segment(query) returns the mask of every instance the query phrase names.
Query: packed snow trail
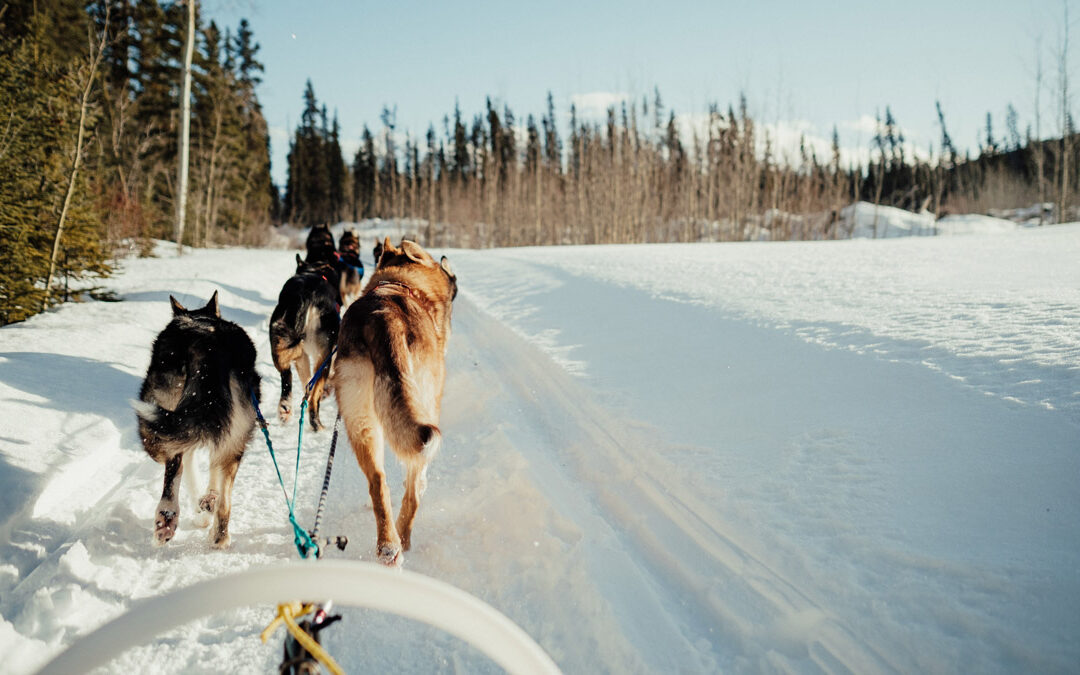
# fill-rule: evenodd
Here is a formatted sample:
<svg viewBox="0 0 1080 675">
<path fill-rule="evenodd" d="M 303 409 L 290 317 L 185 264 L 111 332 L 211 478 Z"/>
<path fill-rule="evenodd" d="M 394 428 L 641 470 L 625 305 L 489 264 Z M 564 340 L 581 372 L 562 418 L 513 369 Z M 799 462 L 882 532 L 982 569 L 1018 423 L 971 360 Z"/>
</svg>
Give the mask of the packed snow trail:
<svg viewBox="0 0 1080 675">
<path fill-rule="evenodd" d="M 532 635 L 566 672 L 1069 672 L 1080 659 L 1075 608 L 1080 605 L 1080 507 L 1074 485 L 1080 462 L 1071 405 L 1027 405 L 979 390 L 986 378 L 1028 379 L 1040 366 L 1053 378 L 1052 401 L 1077 382 L 1078 364 L 1065 351 L 1064 366 L 979 363 L 987 377 L 971 385 L 898 354 L 916 351 L 905 336 L 877 335 L 876 349 L 833 349 L 812 340 L 832 324 L 769 325 L 735 310 L 598 281 L 583 262 L 590 253 L 602 279 L 612 248 L 449 252 L 463 290 L 455 305 L 442 424 L 446 444 L 433 464 L 405 568 L 446 581 L 492 604 Z M 264 401 L 276 401 L 279 380 L 270 362 L 266 326 L 278 289 L 293 269 L 292 252 L 224 250 L 125 262 L 125 272 L 110 282 L 125 302 L 69 305 L 0 332 L 0 495 L 0 644 L 2 672 L 23 673 L 139 599 L 243 568 L 296 559 L 283 498 L 260 435 L 255 436 L 236 479 L 230 551 L 212 551 L 183 508 L 177 539 L 161 550 L 149 544 L 162 470 L 141 451 L 128 401 L 136 395 L 154 335 L 169 321 L 168 294 L 195 305 L 220 288 L 223 316 L 242 324 L 257 346 Z M 329 651 L 349 670 L 492 672 L 499 669 L 470 646 L 413 622 L 363 610 L 345 610 L 345 621 L 324 633 Z M 192 623 L 114 660 L 108 671 L 217 672 L 236 662 L 244 672 L 273 672 L 281 645 L 263 646 L 257 636 L 273 614 L 270 606 L 248 608 Z M 322 532 L 350 537 L 347 557 L 371 560 L 375 531 L 364 479 L 341 438 Z M 330 435 L 305 432 L 297 521 L 312 523 Z M 271 428 L 287 482 L 291 478 L 296 422 Z M 901 268 L 912 258 L 908 243 L 890 242 L 873 254 Z M 619 254 L 668 260 L 672 247 L 621 247 Z M 398 502 L 402 475 L 388 462 L 391 492 Z M 1080 316 L 1080 304 L 1066 296 L 1061 317 Z M 768 264 L 770 253 L 749 249 L 752 265 Z M 330 398 L 321 414 L 328 427 L 337 410 Z M 802 250 L 817 257 L 818 250 L 778 248 L 778 260 Z M 1051 326 L 1059 315 L 1029 316 Z"/>
</svg>

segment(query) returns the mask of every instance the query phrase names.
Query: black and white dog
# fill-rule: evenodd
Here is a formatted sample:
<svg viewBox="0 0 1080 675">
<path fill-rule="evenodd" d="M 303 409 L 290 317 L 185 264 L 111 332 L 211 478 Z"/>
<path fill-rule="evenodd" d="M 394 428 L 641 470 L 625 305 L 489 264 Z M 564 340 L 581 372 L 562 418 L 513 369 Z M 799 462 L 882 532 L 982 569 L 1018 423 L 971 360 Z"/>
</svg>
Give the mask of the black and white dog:
<svg viewBox="0 0 1080 675">
<path fill-rule="evenodd" d="M 216 291 L 207 305 L 197 310 L 187 310 L 170 295 L 173 318 L 153 343 L 151 362 L 135 406 L 139 432 L 145 451 L 156 461 L 165 465 L 163 493 L 156 511 L 154 537 L 159 546 L 174 538 L 179 518 L 179 485 L 186 463 L 191 470 L 192 451 L 201 446 L 210 447 L 210 475 L 207 490 L 199 501 L 199 508 L 207 524 L 212 513 L 214 522 L 208 539 L 215 548 L 226 548 L 230 542 L 228 529 L 234 480 L 244 451 L 252 435 L 256 420 L 253 398 L 260 397 L 260 379 L 255 369 L 256 350 L 248 335 L 236 324 L 221 318 Z"/>
<path fill-rule="evenodd" d="M 339 277 L 333 262 L 317 262 L 303 261 L 297 254 L 295 275 L 285 282 L 270 320 L 270 339 L 273 362 L 281 377 L 281 396 L 278 409 L 280 421 L 287 422 L 291 415 L 292 366 L 295 362 L 302 386 L 306 387 L 313 375 L 328 359 L 337 340 L 340 321 Z M 329 373 L 329 363 L 319 374 L 308 399 L 311 426 L 315 430 L 320 430 L 319 405 Z"/>
</svg>

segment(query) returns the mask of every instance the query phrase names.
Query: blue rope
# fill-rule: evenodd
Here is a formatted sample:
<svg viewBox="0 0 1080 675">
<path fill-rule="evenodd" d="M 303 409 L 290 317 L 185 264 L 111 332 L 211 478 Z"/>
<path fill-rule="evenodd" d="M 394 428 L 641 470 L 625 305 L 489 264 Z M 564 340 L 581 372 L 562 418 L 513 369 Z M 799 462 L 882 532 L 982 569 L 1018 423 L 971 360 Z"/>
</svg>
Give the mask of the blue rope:
<svg viewBox="0 0 1080 675">
<path fill-rule="evenodd" d="M 288 507 L 289 519 L 294 531 L 294 543 L 301 558 L 307 558 L 310 553 L 318 553 L 319 547 L 308 532 L 296 522 L 294 507 L 296 496 L 296 483 L 299 471 L 300 449 L 298 445 L 294 482 L 293 497 L 289 499 L 272 444 L 266 421 L 261 411 L 253 388 L 250 392 L 251 401 L 253 405 L 271 457 Z M 306 398 L 301 407 L 300 426 L 302 435 L 304 408 L 306 404 Z"/>
<path fill-rule="evenodd" d="M 315 384 L 329 364 L 333 356 L 336 352 L 336 345 L 324 360 L 323 362 L 314 375 L 307 384 L 305 390 L 305 403 L 308 393 L 309 395 Z"/>
</svg>

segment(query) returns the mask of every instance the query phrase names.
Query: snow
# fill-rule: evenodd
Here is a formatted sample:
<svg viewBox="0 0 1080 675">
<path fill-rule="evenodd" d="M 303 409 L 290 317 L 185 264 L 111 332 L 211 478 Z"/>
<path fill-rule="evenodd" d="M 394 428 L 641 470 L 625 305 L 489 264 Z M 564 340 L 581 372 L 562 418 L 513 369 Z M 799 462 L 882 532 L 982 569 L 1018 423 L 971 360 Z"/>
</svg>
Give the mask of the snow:
<svg viewBox="0 0 1080 675">
<path fill-rule="evenodd" d="M 939 220 L 938 229 L 968 235 L 786 243 L 690 244 L 446 251 L 459 277 L 442 420 L 444 447 L 431 467 L 406 568 L 455 585 L 496 607 L 534 637 L 566 672 L 1074 672 L 1080 660 L 1080 442 L 1080 224 L 1017 229 L 981 217 Z M 129 259 L 109 285 L 124 302 L 68 304 L 0 332 L 0 673 L 25 673 L 140 600 L 223 574 L 296 559 L 280 488 L 258 433 L 238 471 L 229 551 L 211 551 L 184 501 L 177 538 L 163 549 L 151 546 L 152 516 L 163 470 L 142 453 L 130 407 L 148 362 L 151 341 L 169 319 L 168 295 L 197 306 L 219 289 L 223 315 L 245 327 L 257 347 L 265 401 L 274 401 L 279 383 L 269 358 L 267 323 L 280 286 L 293 270 L 293 250 L 199 250 L 180 256 L 162 246 L 159 259 Z M 281 644 L 262 645 L 257 636 L 273 615 L 270 606 L 255 606 L 203 618 L 117 657 L 107 672 L 269 672 L 277 666 Z M 496 672 L 499 668 L 461 641 L 403 618 L 341 606 L 346 619 L 324 633 L 326 647 L 348 670 Z M 373 561 L 374 527 L 364 478 L 344 445 L 339 445 L 323 532 L 350 536 L 349 549 L 329 556 Z M 297 519 L 312 523 L 330 434 L 304 432 Z M 287 482 L 293 471 L 296 425 L 270 425 Z M 390 465 L 392 495 L 400 499 L 401 474 Z M 362 228 L 366 259 L 376 230 Z M 322 418 L 333 420 L 335 404 L 328 398 Z"/>
<path fill-rule="evenodd" d="M 841 221 L 844 232 L 850 232 L 850 237 L 861 238 L 880 238 L 934 235 L 938 233 L 936 229 L 936 219 L 934 214 L 927 212 L 916 213 L 893 207 L 865 202 L 857 202 L 841 210 Z"/>
<path fill-rule="evenodd" d="M 939 219 L 932 213 L 924 211 L 917 213 L 894 207 L 863 202 L 858 202 L 841 209 L 841 234 L 856 238 L 888 238 L 916 236 L 991 234 L 1013 233 L 1021 226 L 1012 220 L 979 214 L 952 214 Z"/>
</svg>

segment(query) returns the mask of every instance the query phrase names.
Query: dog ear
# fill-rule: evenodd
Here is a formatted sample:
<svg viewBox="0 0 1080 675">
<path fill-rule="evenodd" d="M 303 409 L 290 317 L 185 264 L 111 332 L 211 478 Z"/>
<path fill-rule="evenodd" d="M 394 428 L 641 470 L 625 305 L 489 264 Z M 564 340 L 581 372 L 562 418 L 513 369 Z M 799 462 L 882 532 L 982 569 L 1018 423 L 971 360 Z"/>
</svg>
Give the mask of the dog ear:
<svg viewBox="0 0 1080 675">
<path fill-rule="evenodd" d="M 449 260 L 446 256 L 442 256 L 440 262 L 440 267 L 448 277 L 450 285 L 451 302 L 455 299 L 458 292 L 457 278 L 453 271 Z"/>
<path fill-rule="evenodd" d="M 303 262 L 301 257 L 298 252 L 295 257 L 296 263 L 298 267 Z"/>
<path fill-rule="evenodd" d="M 430 260 L 430 256 L 416 243 L 410 240 L 403 239 L 401 243 L 401 248 L 405 255 L 412 261 L 423 264 L 427 262 L 426 258 Z"/>
<path fill-rule="evenodd" d="M 189 311 L 182 305 L 171 295 L 169 297 L 172 310 L 174 316 L 186 315 Z"/>
<path fill-rule="evenodd" d="M 389 236 L 385 236 L 382 246 L 383 252 L 394 252 L 395 248 L 392 243 Z"/>
<path fill-rule="evenodd" d="M 207 304 L 204 309 L 209 311 L 214 316 L 217 318 L 221 317 L 217 290 L 216 289 L 213 295 Z"/>
</svg>

